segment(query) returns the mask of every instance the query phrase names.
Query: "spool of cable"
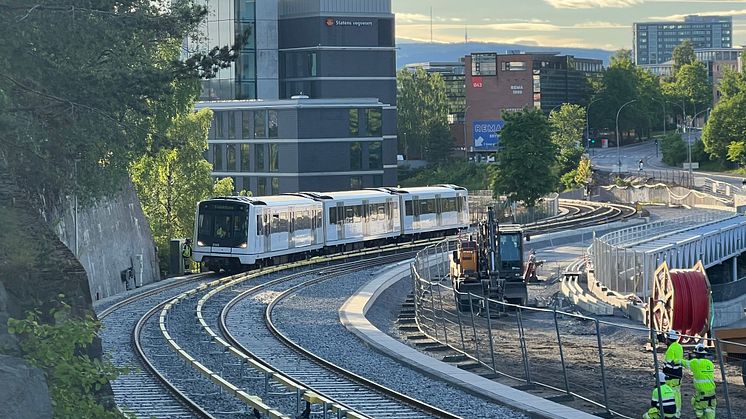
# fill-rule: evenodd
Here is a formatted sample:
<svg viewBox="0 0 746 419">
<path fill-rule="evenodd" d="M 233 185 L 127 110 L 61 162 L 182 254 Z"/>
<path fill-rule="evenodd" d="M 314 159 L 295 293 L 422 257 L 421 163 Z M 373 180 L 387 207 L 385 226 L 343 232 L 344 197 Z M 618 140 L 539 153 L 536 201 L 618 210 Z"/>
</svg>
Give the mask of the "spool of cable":
<svg viewBox="0 0 746 419">
<path fill-rule="evenodd" d="M 652 300 L 648 308 L 648 314 L 653 328 L 659 331 L 674 329 L 682 334 L 694 336 L 704 336 L 709 330 L 712 317 L 711 288 L 703 266 L 700 261 L 691 269 L 684 270 L 680 269 L 670 270 L 665 262 L 655 271 Z"/>
</svg>

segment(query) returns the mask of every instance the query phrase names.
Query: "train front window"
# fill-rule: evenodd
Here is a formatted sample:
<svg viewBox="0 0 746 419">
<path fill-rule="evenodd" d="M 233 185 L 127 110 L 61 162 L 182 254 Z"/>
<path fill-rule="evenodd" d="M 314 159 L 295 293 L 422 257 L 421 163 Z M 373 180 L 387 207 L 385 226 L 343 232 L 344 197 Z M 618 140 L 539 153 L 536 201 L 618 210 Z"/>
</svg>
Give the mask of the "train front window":
<svg viewBox="0 0 746 419">
<path fill-rule="evenodd" d="M 200 204 L 197 240 L 205 246 L 236 247 L 244 247 L 248 246 L 247 240 L 248 218 L 248 206 L 244 204 L 230 203 L 225 203 L 208 202 Z"/>
</svg>

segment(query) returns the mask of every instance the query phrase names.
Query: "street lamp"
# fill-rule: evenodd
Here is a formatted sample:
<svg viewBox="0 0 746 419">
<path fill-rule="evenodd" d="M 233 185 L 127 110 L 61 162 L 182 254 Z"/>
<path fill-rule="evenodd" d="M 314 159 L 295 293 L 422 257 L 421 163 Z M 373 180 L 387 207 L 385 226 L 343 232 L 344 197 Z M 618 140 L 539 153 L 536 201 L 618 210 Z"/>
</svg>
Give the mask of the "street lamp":
<svg viewBox="0 0 746 419">
<path fill-rule="evenodd" d="M 691 147 L 691 132 L 693 129 L 697 116 L 703 113 L 710 111 L 710 107 L 706 109 L 697 113 L 692 117 L 689 123 L 689 129 L 687 137 L 688 149 L 688 165 L 689 181 L 692 182 L 692 170 Z"/>
<path fill-rule="evenodd" d="M 598 98 L 591 101 L 586 107 L 586 139 L 587 147 L 590 151 L 590 146 L 589 141 L 590 143 L 589 119 L 589 110 L 591 105 L 596 102 L 604 99 L 603 96 L 602 98 Z"/>
<path fill-rule="evenodd" d="M 618 173 L 621 178 L 621 168 L 622 166 L 620 150 L 620 142 L 621 142 L 618 123 L 619 116 L 623 108 L 628 105 L 637 101 L 636 99 L 627 102 L 622 105 L 619 109 L 616 115 L 616 140 L 617 146 L 618 168 Z"/>
</svg>

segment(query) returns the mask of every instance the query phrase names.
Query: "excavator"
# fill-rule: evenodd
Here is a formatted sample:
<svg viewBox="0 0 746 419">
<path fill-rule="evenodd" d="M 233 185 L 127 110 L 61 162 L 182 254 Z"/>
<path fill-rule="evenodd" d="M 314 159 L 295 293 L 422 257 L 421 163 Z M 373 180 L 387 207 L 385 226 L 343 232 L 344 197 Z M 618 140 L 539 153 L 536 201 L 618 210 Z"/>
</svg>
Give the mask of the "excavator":
<svg viewBox="0 0 746 419">
<path fill-rule="evenodd" d="M 472 235 L 467 239 L 459 240 L 457 248 L 449 256 L 451 281 L 459 310 L 470 311 L 473 303 L 478 307 L 478 302 L 484 297 L 516 304 L 525 305 L 528 301 L 526 281 L 523 266 L 523 245 L 524 235 L 522 229 L 515 225 L 507 225 L 499 226 L 495 218 L 494 211 L 490 206 L 487 221 L 479 223 L 476 235 Z"/>
</svg>

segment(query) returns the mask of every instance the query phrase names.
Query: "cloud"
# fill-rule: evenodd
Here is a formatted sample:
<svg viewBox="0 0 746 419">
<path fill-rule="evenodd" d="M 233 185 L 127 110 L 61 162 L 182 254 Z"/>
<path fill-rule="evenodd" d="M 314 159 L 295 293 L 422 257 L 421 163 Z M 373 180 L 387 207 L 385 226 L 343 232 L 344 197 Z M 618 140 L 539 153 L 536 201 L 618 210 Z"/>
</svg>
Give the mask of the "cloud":
<svg viewBox="0 0 746 419">
<path fill-rule="evenodd" d="M 430 22 L 431 18 L 429 15 L 420 14 L 416 13 L 396 13 L 396 23 L 413 23 L 426 22 Z"/>
<path fill-rule="evenodd" d="M 655 20 L 676 20 L 674 21 L 684 20 L 685 17 L 690 15 L 711 16 L 731 16 L 735 17 L 742 16 L 746 16 L 746 9 L 742 9 L 738 10 L 720 11 L 715 12 L 715 11 L 702 12 L 698 13 L 678 14 L 671 15 L 667 16 L 657 17 L 651 17 L 648 19 Z"/>
<path fill-rule="evenodd" d="M 568 28 L 579 29 L 630 29 L 631 27 L 630 25 L 626 25 L 604 21 L 592 21 L 586 22 L 577 23 L 571 26 L 566 27 Z"/>
<path fill-rule="evenodd" d="M 544 2 L 555 8 L 562 9 L 578 9 L 601 8 L 621 8 L 633 6 L 638 4 L 642 4 L 645 0 L 544 0 Z"/>
</svg>

